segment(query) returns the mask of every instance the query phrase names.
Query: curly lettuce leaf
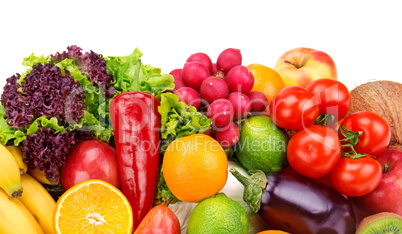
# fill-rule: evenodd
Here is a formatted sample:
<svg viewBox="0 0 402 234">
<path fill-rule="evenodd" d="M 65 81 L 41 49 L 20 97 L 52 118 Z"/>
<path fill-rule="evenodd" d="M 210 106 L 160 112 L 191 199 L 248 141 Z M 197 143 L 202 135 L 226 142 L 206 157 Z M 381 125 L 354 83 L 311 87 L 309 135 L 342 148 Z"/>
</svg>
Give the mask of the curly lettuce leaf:
<svg viewBox="0 0 402 234">
<path fill-rule="evenodd" d="M 28 69 L 23 73 L 17 81 L 17 82 L 20 86 L 23 81 L 24 83 L 24 78 L 32 71 L 32 67 L 37 64 L 39 63 L 43 65 L 48 63 L 50 62 L 49 58 L 42 55 L 38 57 L 33 54 L 35 53 L 33 53 L 29 56 L 24 58 L 22 64 L 23 65 L 28 67 Z"/>
<path fill-rule="evenodd" d="M 168 74 L 161 74 L 161 70 L 159 68 L 155 68 L 149 65 L 142 64 L 140 58 L 143 55 L 137 47 L 130 55 L 124 56 L 110 56 L 106 58 L 107 72 L 113 75 L 113 85 L 116 90 L 116 95 L 121 93 L 137 91 L 147 92 L 152 94 L 158 98 L 160 98 L 161 93 L 167 90 L 172 90 L 174 87 L 174 79 L 172 75 Z"/>
<path fill-rule="evenodd" d="M 104 126 L 107 124 L 101 124 L 103 123 L 91 113 L 87 111 L 85 111 L 83 117 L 81 118 L 79 123 L 74 124 L 70 125 L 70 128 L 74 130 L 74 129 L 78 129 L 82 131 L 84 131 L 93 132 L 98 140 L 103 140 L 101 141 L 109 142 L 109 140 L 113 134 L 113 130 L 107 127 Z"/>
<path fill-rule="evenodd" d="M 161 138 L 163 141 L 161 148 L 161 152 L 164 152 L 166 148 L 174 139 L 198 133 L 203 133 L 209 129 L 210 129 L 212 123 L 211 119 L 210 119 L 198 112 L 196 108 L 192 106 L 188 106 L 185 102 L 179 102 L 178 96 L 172 93 L 162 93 L 161 96 L 161 101 L 158 110 L 161 116 Z"/>
<path fill-rule="evenodd" d="M 53 117 L 49 119 L 48 119 L 44 116 L 37 118 L 27 129 L 27 134 L 33 134 L 37 133 L 40 127 L 46 127 L 54 129 L 56 134 L 57 133 L 61 132 L 65 129 L 64 127 L 59 125 L 58 120 L 57 118 Z"/>
<path fill-rule="evenodd" d="M 73 59 L 65 59 L 54 65 L 60 68 L 62 72 L 68 71 L 74 78 L 74 80 L 79 82 L 83 87 L 85 91 L 85 105 L 89 111 L 84 111 L 84 116 L 80 120 L 80 122 L 75 124 L 73 123 L 70 127 L 73 129 L 78 129 L 92 131 L 96 135 L 97 139 L 108 142 L 110 138 L 113 134 L 113 130 L 109 129 L 109 109 L 110 99 L 106 99 L 103 95 L 99 87 L 95 86 L 93 82 L 91 82 L 87 76 L 81 73 L 80 69 L 75 65 Z"/>
<path fill-rule="evenodd" d="M 173 90 L 174 88 L 174 78 L 172 75 L 168 74 L 161 74 L 161 69 L 159 68 L 155 68 L 149 65 L 146 64 L 142 66 L 142 69 L 139 77 L 140 83 L 139 82 L 140 90 L 142 91 L 151 93 L 159 99 L 160 99 L 160 96 L 164 91 L 169 90 Z"/>
<path fill-rule="evenodd" d="M 94 133 L 99 140 L 108 141 L 113 133 L 113 131 L 103 126 L 101 123 L 94 115 L 87 111 L 85 111 L 83 117 L 81 118 L 79 123 L 72 124 L 68 127 L 60 126 L 58 122 L 57 118 L 53 117 L 49 119 L 43 116 L 38 118 L 28 127 L 26 132 L 28 135 L 37 133 L 41 127 L 46 127 L 54 130 L 54 134 L 56 134 L 64 131 L 65 129 L 70 131 L 77 130 L 90 132 Z"/>
<path fill-rule="evenodd" d="M 26 139 L 26 137 L 23 131 L 15 129 L 11 127 L 7 124 L 7 120 L 2 117 L 5 113 L 5 111 L 4 106 L 0 104 L 0 142 L 4 145 L 11 144 L 8 142 L 12 141 L 14 145 L 18 146 L 20 142 L 21 142 Z"/>
<path fill-rule="evenodd" d="M 13 145 L 17 146 L 26 139 L 26 135 L 33 134 L 37 133 L 40 127 L 47 127 L 55 130 L 55 133 L 58 133 L 64 131 L 65 127 L 58 124 L 58 119 L 54 117 L 49 119 L 43 116 L 36 119 L 32 122 L 30 126 L 26 127 L 25 131 L 18 130 L 13 128 L 9 126 L 3 116 L 5 112 L 4 107 L 0 104 L 0 140 L 3 145 L 9 144 L 9 140 L 14 140 Z"/>
<path fill-rule="evenodd" d="M 65 75 L 65 71 L 69 72 L 71 76 L 73 76 L 75 81 L 79 81 L 82 86 L 87 90 L 89 90 L 93 92 L 97 89 L 94 85 L 86 75 L 82 74 L 79 68 L 75 65 L 73 60 L 67 58 L 55 64 L 55 66 L 59 67 L 63 76 Z"/>
<path fill-rule="evenodd" d="M 110 56 L 106 58 L 106 62 L 107 72 L 113 75 L 113 82 L 115 89 L 121 93 L 133 91 L 138 91 L 139 89 L 138 81 L 134 80 L 136 72 L 136 66 L 139 61 L 139 59 L 143 54 L 136 48 L 130 55 L 126 56 L 118 56 L 112 57 Z"/>
<path fill-rule="evenodd" d="M 82 74 L 79 68 L 75 65 L 74 66 L 74 61 L 71 59 L 65 59 L 55 64 L 55 66 L 59 67 L 61 70 L 62 75 L 64 75 L 66 70 L 67 71 L 69 72 L 71 76 L 73 76 L 74 80 L 80 82 L 86 93 L 86 100 L 85 104 L 89 109 L 91 113 L 95 113 L 100 102 L 104 101 L 106 99 L 102 97 L 99 88 L 95 87 L 95 86 L 86 75 Z"/>
</svg>

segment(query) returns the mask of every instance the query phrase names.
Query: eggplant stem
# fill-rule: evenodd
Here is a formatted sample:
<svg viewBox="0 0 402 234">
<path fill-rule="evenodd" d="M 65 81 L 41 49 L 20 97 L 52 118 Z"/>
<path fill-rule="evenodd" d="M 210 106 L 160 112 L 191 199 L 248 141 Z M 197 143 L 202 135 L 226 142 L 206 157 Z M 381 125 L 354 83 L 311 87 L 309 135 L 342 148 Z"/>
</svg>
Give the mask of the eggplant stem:
<svg viewBox="0 0 402 234">
<path fill-rule="evenodd" d="M 246 186 L 251 182 L 250 179 L 244 176 L 234 168 L 230 168 L 229 170 L 238 181 L 244 186 Z"/>
<path fill-rule="evenodd" d="M 234 168 L 230 168 L 229 170 L 236 179 L 244 185 L 243 199 L 249 206 L 253 212 L 257 212 L 260 208 L 261 202 L 261 198 L 264 191 L 268 182 L 266 176 L 264 172 L 260 170 L 252 170 L 248 171 L 251 177 L 247 177 L 243 175 Z"/>
</svg>

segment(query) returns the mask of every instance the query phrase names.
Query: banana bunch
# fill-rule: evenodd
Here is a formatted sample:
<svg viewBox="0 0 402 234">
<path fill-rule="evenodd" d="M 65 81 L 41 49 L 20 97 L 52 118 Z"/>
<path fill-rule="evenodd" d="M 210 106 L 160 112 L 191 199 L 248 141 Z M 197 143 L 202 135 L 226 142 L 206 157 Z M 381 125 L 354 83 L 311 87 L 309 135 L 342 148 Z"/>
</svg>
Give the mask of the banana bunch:
<svg viewBox="0 0 402 234">
<path fill-rule="evenodd" d="M 12 154 L 17 164 L 20 169 L 20 174 L 26 173 L 28 168 L 27 165 L 23 162 L 22 153 L 21 149 L 19 147 L 15 146 L 6 146 L 7 150 Z"/>
<path fill-rule="evenodd" d="M 53 216 L 53 211 L 56 205 L 55 201 L 42 185 L 35 179 L 27 173 L 27 166 L 22 160 L 22 155 L 21 151 L 18 147 L 4 146 L 0 144 L 0 187 L 3 189 L 0 189 L 0 234 L 28 233 L 32 234 L 39 233 L 54 233 L 52 220 Z"/>
<path fill-rule="evenodd" d="M 49 180 L 46 176 L 45 172 L 37 168 L 33 168 L 35 169 L 28 169 L 28 173 L 34 178 L 38 181 L 43 184 L 53 185 L 57 185 L 60 184 L 60 178 Z M 58 173 L 58 168 L 57 171 L 56 169 L 57 173 Z"/>
<path fill-rule="evenodd" d="M 22 187 L 20 173 L 20 169 L 17 163 L 17 158 L 16 160 L 14 156 L 4 145 L 0 144 L 0 187 L 11 197 L 15 198 L 21 196 L 23 188 Z M 22 162 L 22 155 L 21 160 Z"/>
<path fill-rule="evenodd" d="M 22 187 L 23 185 L 23 191 L 22 196 L 17 198 L 29 211 L 36 219 L 36 220 L 44 232 L 45 233 L 53 233 L 53 222 L 52 224 L 53 213 L 56 203 L 52 197 L 40 183 L 28 174 L 23 174 L 21 177 Z"/>
<path fill-rule="evenodd" d="M 22 203 L 17 199 L 9 196 L 2 190 L 0 190 L 0 233 L 8 234 L 17 233 L 30 233 L 34 234 L 39 233 L 44 233 L 42 229 L 34 217 Z"/>
</svg>

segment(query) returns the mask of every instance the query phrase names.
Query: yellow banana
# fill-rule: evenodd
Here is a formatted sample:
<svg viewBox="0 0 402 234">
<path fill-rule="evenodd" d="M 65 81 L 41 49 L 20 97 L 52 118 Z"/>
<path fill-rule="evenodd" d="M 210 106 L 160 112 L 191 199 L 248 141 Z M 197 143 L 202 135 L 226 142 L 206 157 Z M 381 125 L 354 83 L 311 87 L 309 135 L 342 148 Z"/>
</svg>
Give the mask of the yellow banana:
<svg viewBox="0 0 402 234">
<path fill-rule="evenodd" d="M 44 232 L 49 234 L 53 233 L 53 227 L 52 223 L 53 211 L 55 207 L 56 203 L 51 196 L 42 185 L 28 174 L 21 175 L 21 179 L 23 190 L 22 196 L 17 198 L 29 211 L 35 218 L 41 227 Z"/>
<path fill-rule="evenodd" d="M 44 171 L 41 170 L 37 168 L 33 169 L 28 169 L 28 173 L 35 179 L 41 183 L 43 184 L 54 185 L 58 185 L 60 182 L 60 178 L 52 180 L 47 179 Z M 58 173 L 58 170 L 57 171 Z"/>
<path fill-rule="evenodd" d="M 38 223 L 30 212 L 24 206 L 18 199 L 12 198 L 6 194 L 3 190 L 0 190 L 0 233 L 5 234 L 22 234 L 31 233 L 29 234 L 43 233 L 43 231 Z"/>
<path fill-rule="evenodd" d="M 13 156 L 6 147 L 2 144 L 0 144 L 0 187 L 10 196 L 15 198 L 16 197 L 21 196 L 22 191 L 22 187 L 20 179 L 20 171 L 16 161 Z"/>
<path fill-rule="evenodd" d="M 20 148 L 16 146 L 6 146 L 6 147 L 14 157 L 20 169 L 20 174 L 26 173 L 27 169 L 27 164 L 23 162 L 22 156 L 22 152 Z"/>
</svg>

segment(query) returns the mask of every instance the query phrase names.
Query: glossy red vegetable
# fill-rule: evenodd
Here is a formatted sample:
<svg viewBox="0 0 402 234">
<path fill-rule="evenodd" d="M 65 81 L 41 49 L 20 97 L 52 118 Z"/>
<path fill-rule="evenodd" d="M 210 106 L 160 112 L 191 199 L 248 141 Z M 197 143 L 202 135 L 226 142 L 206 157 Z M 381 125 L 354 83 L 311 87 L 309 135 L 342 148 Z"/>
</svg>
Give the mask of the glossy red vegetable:
<svg viewBox="0 0 402 234">
<path fill-rule="evenodd" d="M 341 143 L 336 133 L 331 129 L 326 127 L 315 125 L 301 130 L 293 135 L 288 144 L 287 149 L 287 158 L 289 163 L 295 171 L 309 178 L 319 178 L 329 173 L 334 168 L 341 156 Z"/>
<path fill-rule="evenodd" d="M 382 177 L 382 169 L 381 165 L 378 161 L 368 155 L 363 157 L 357 158 L 342 157 L 338 162 L 334 169 L 331 171 L 330 176 L 331 183 L 336 190 L 345 195 L 350 197 L 361 196 L 365 195 L 373 191 L 377 188 L 381 181 Z"/>
<path fill-rule="evenodd" d="M 123 194 L 126 196 L 132 208 L 133 212 L 134 231 L 152 207 L 157 180 L 159 157 L 159 141 L 160 115 L 157 109 L 160 103 L 153 95 L 141 92 L 131 92 L 118 95 L 112 101 L 110 105 L 111 120 L 114 132 L 121 185 Z"/>
<path fill-rule="evenodd" d="M 345 139 L 345 134 L 341 132 L 346 128 L 346 130 L 353 132 L 357 134 L 360 133 L 361 135 L 352 136 L 354 135 L 347 136 L 354 138 L 358 136 L 357 144 L 353 146 L 355 151 L 358 153 L 365 153 L 371 156 L 377 156 L 381 154 L 388 146 L 391 138 L 391 132 L 390 127 L 386 121 L 382 117 L 375 113 L 367 111 L 360 111 L 352 114 L 346 117 L 343 121 L 340 127 L 339 132 L 339 136 L 341 140 Z M 349 141 L 343 142 L 341 143 L 344 145 L 351 143 L 350 139 Z M 348 147 L 346 147 L 345 152 L 348 152 Z"/>
<path fill-rule="evenodd" d="M 269 109 L 272 120 L 278 127 L 285 129 L 297 131 L 310 126 L 315 122 L 319 114 L 319 110 L 318 99 L 309 91 L 304 88 L 297 86 L 288 86 L 278 92 L 278 93 L 271 102 L 269 106 Z"/>
<path fill-rule="evenodd" d="M 319 79 L 310 83 L 306 88 L 309 91 L 313 94 L 317 96 L 319 104 L 320 114 L 329 114 L 334 116 L 336 120 L 344 118 L 348 112 L 350 106 L 351 100 L 350 94 L 346 86 L 342 83 L 337 80 L 331 79 Z"/>
</svg>

